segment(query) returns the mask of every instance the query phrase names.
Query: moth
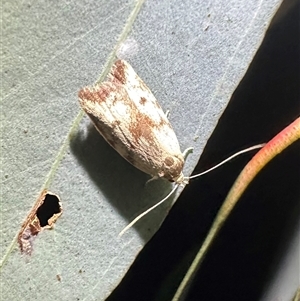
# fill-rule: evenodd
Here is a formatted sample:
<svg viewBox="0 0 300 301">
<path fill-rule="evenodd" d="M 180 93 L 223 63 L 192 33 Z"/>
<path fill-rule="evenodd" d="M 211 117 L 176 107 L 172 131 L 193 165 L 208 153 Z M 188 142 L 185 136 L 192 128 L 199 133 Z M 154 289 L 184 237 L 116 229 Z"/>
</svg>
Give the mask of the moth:
<svg viewBox="0 0 300 301">
<path fill-rule="evenodd" d="M 261 148 L 263 144 L 257 145 L 240 151 L 213 167 L 199 174 L 188 177 L 184 177 L 183 173 L 184 157 L 192 148 L 187 149 L 182 154 L 177 138 L 171 125 L 165 114 L 150 90 L 127 62 L 123 60 L 117 60 L 113 65 L 105 82 L 81 89 L 78 94 L 81 106 L 90 118 L 99 132 L 104 138 L 120 155 L 137 168 L 155 178 L 164 178 L 175 184 L 171 192 L 164 198 L 138 216 L 120 232 L 120 236 L 146 214 L 161 204 L 173 194 L 180 184 L 185 186 L 189 180 L 200 176 L 209 172 L 235 157 L 243 153 L 257 148 Z"/>
<path fill-rule="evenodd" d="M 113 65 L 109 73 L 107 81 L 81 89 L 78 94 L 81 107 L 91 119 L 98 131 L 104 138 L 120 155 L 137 168 L 155 178 L 164 178 L 177 184 L 185 183 L 185 178 L 182 173 L 184 162 L 184 156 L 180 149 L 179 143 L 174 131 L 166 115 L 150 90 L 142 80 L 136 73 L 129 63 L 124 60 L 117 60 Z"/>
</svg>

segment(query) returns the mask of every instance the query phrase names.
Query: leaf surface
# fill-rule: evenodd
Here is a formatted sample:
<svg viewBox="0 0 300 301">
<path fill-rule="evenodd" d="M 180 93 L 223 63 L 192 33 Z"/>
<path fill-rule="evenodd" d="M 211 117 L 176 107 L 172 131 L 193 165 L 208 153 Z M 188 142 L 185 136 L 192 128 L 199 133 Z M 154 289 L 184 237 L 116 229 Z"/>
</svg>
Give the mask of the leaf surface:
<svg viewBox="0 0 300 301">
<path fill-rule="evenodd" d="M 129 49 L 128 60 L 152 91 L 164 109 L 170 111 L 170 119 L 183 151 L 187 147 L 194 147 L 194 154 L 189 156 L 184 170 L 186 175 L 192 171 L 206 142 L 214 128 L 232 93 L 246 71 L 280 2 L 275 0 L 253 1 L 218 1 L 208 4 L 191 1 L 184 3 L 168 1 L 148 1 L 144 3 L 133 1 L 53 2 L 7 1 L 3 3 L 3 33 L 1 111 L 2 182 L 1 187 L 1 286 L 3 300 L 103 300 L 118 283 L 139 251 L 155 232 L 166 215 L 172 200 L 145 218 L 120 239 L 117 234 L 133 217 L 163 197 L 170 189 L 170 184 L 157 180 L 145 185 L 149 177 L 136 169 L 119 156 L 98 134 L 90 125 L 90 121 L 81 113 L 76 95 L 80 88 L 103 78 L 119 44 L 128 37 L 138 45 L 138 51 Z M 63 208 L 63 214 L 56 223 L 54 230 L 41 232 L 34 242 L 34 250 L 31 257 L 21 256 L 16 240 L 19 229 L 39 194 L 45 187 L 60 196 Z"/>
</svg>

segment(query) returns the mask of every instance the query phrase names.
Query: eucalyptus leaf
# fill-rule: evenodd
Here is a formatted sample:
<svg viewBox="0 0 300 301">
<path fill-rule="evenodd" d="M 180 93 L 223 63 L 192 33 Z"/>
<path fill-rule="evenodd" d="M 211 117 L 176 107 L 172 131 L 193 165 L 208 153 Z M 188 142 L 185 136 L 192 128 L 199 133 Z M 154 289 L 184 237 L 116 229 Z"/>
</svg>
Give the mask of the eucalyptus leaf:
<svg viewBox="0 0 300 301">
<path fill-rule="evenodd" d="M 103 79 L 120 46 L 128 37 L 136 45 L 125 53 L 136 71 L 149 87 L 164 109 L 170 111 L 170 119 L 183 151 L 188 147 L 194 147 L 194 153 L 188 157 L 184 171 L 189 176 L 199 158 L 200 154 L 235 88 L 245 73 L 262 40 L 273 15 L 280 4 L 280 0 L 216 1 L 206 3 L 199 1 L 158 1 L 60 1 L 48 2 L 26 1 L 4 1 L 2 5 L 2 22 L 1 149 L 1 288 L 3 300 L 104 300 L 120 281 L 138 253 L 160 226 L 175 198 L 148 215 L 120 239 L 118 234 L 136 215 L 161 199 L 171 190 L 171 184 L 163 181 L 153 181 L 147 184 L 148 176 L 137 170 L 123 159 L 100 137 L 80 110 L 76 94 L 81 87 Z M 34 241 L 34 249 L 31 257 L 21 256 L 17 241 L 17 236 L 23 222 L 44 187 L 60 196 L 64 212 L 57 221 L 53 230 L 42 231 Z"/>
</svg>

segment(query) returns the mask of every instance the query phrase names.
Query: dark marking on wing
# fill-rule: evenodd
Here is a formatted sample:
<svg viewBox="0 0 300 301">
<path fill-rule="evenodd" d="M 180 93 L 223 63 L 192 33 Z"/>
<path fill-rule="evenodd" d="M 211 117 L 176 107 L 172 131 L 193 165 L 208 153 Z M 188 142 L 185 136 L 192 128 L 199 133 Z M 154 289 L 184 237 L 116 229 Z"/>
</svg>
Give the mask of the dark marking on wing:
<svg viewBox="0 0 300 301">
<path fill-rule="evenodd" d="M 140 104 L 143 105 L 147 102 L 147 99 L 145 97 L 141 97 L 140 100 Z"/>
<path fill-rule="evenodd" d="M 129 130 L 135 140 L 136 141 L 140 140 L 141 137 L 145 138 L 150 144 L 153 143 L 154 139 L 153 134 L 153 127 L 156 127 L 156 125 L 151 118 L 146 115 L 139 112 L 135 112 L 132 115 L 131 123 L 129 127 Z"/>
<path fill-rule="evenodd" d="M 120 60 L 117 60 L 113 66 L 110 76 L 112 77 L 112 81 L 115 78 L 122 84 L 124 85 L 126 82 L 126 78 L 125 69 L 126 67 L 124 61 Z"/>
<path fill-rule="evenodd" d="M 83 102 L 86 100 L 99 103 L 106 100 L 109 95 L 114 89 L 113 90 L 113 85 L 110 83 L 105 82 L 105 83 L 95 85 L 94 87 L 86 87 L 80 90 L 78 94 L 79 99 L 83 101 Z"/>
</svg>

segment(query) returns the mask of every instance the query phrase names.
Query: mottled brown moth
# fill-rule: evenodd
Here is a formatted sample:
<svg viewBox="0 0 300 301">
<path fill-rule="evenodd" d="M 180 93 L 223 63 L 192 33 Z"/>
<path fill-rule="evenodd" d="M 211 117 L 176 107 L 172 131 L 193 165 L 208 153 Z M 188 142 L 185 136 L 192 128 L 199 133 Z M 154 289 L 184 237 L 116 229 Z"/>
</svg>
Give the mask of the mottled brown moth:
<svg viewBox="0 0 300 301">
<path fill-rule="evenodd" d="M 171 192 L 162 200 L 155 205 L 144 212 L 136 218 L 127 226 L 121 231 L 120 236 L 142 217 L 166 200 L 177 188 L 180 184 L 185 185 L 191 179 L 206 173 L 220 166 L 234 157 L 240 154 L 263 146 L 264 145 L 257 145 L 241 151 L 232 156 L 210 169 L 200 174 L 189 177 L 184 177 L 183 172 L 184 158 L 189 149 L 182 154 L 177 138 L 171 125 L 165 114 L 150 90 L 127 62 L 123 60 L 117 60 L 113 65 L 108 76 L 108 80 L 102 83 L 92 86 L 83 88 L 79 92 L 79 99 L 81 106 L 90 118 L 98 131 L 104 138 L 120 155 L 137 168 L 155 178 L 164 178 L 176 184 Z"/>
<path fill-rule="evenodd" d="M 179 184 L 184 183 L 184 177 L 182 172 L 184 163 L 184 157 L 180 149 L 178 141 L 170 122 L 150 90 L 127 62 L 123 60 L 117 60 L 112 67 L 108 76 L 108 80 L 103 83 L 81 89 L 79 93 L 79 98 L 81 106 L 90 118 L 99 132 L 104 138 L 120 155 L 137 168 L 155 178 L 164 178 L 168 180 Z"/>
</svg>

